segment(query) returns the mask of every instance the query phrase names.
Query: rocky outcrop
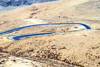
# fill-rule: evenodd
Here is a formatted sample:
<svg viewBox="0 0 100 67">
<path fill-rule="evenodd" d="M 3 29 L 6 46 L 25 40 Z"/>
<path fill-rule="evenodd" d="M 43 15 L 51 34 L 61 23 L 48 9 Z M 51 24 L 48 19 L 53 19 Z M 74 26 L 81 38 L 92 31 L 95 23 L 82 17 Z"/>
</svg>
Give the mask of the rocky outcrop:
<svg viewBox="0 0 100 67">
<path fill-rule="evenodd" d="M 0 6 L 5 6 L 3 7 L 11 6 L 15 6 L 26 5 L 30 5 L 34 3 L 39 3 L 51 1 L 58 1 L 56 0 L 0 0 Z"/>
</svg>

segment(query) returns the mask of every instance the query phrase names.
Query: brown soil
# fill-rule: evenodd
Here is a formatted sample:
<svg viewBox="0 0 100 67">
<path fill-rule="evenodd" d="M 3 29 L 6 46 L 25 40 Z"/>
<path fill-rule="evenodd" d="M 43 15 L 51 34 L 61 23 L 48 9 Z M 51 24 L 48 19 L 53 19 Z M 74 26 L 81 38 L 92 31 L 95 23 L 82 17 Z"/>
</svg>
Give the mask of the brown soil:
<svg viewBox="0 0 100 67">
<path fill-rule="evenodd" d="M 99 0 L 86 0 L 82 1 L 78 0 L 60 0 L 62 1 L 58 1 L 45 3 L 34 4 L 29 6 L 19 8 L 14 10 L 8 11 L 0 12 L 0 21 L 0 31 L 3 31 L 11 29 L 16 27 L 34 24 L 53 23 L 68 23 L 72 22 L 79 23 L 83 23 L 88 25 L 94 29 L 92 30 L 86 30 L 83 26 L 79 25 L 62 25 L 46 26 L 32 27 L 26 28 L 10 33 L 2 35 L 0 35 L 0 52 L 6 53 L 10 56 L 16 56 L 17 59 L 19 57 L 29 60 L 25 58 L 30 58 L 30 60 L 31 62 L 36 61 L 38 67 L 44 66 L 46 67 L 50 66 L 51 67 L 79 67 L 100 67 L 100 24 L 100 14 L 99 4 L 100 4 Z M 57 34 L 48 35 L 32 37 L 28 37 L 24 38 L 22 40 L 12 41 L 14 40 L 9 40 L 8 37 L 14 35 L 29 34 L 47 32 L 55 32 L 57 33 L 62 32 L 66 32 L 64 31 L 69 31 L 69 32 Z M 0 60 L 0 62 L 2 66 L 13 63 L 11 59 L 10 61 L 7 61 L 2 64 Z M 8 55 L 0 57 L 6 58 L 8 57 Z M 23 64 L 22 62 L 20 63 L 15 62 L 18 64 Z M 29 63 L 29 67 L 30 67 L 31 63 Z M 73 30 L 77 30 L 78 31 L 73 31 Z"/>
</svg>

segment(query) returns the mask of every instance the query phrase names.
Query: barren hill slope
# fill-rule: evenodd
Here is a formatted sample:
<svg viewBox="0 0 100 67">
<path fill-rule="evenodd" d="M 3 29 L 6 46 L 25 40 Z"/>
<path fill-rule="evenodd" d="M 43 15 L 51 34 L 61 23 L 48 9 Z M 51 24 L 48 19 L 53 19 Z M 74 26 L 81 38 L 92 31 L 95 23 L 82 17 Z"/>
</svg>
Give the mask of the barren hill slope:
<svg viewBox="0 0 100 67">
<path fill-rule="evenodd" d="M 29 6 L 19 8 L 14 10 L 8 11 L 0 12 L 0 21 L 0 31 L 3 31 L 15 28 L 21 26 L 37 24 L 52 23 L 73 23 L 71 22 L 78 23 L 82 23 L 86 24 L 92 28 L 91 30 L 87 30 L 84 26 L 80 25 L 57 25 L 51 26 L 53 25 L 47 26 L 42 26 L 30 27 L 22 29 L 12 32 L 2 35 L 0 35 L 0 52 L 4 52 L 18 57 L 24 57 L 33 59 L 38 63 L 40 63 L 36 65 L 39 67 L 43 66 L 42 65 L 46 67 L 48 66 L 55 67 L 59 66 L 60 67 L 99 67 L 100 65 L 100 22 L 100 1 L 98 0 L 61 0 L 59 1 L 51 2 L 34 4 Z M 41 36 L 31 37 L 27 37 L 16 41 L 8 39 L 8 37 L 12 36 L 28 34 L 40 33 L 44 33 L 42 32 L 55 32 L 54 34 L 50 35 Z M 8 62 L 12 62 L 14 64 L 15 62 L 9 61 L 2 63 L 2 66 L 7 65 Z M 38 60 L 34 59 L 36 58 L 38 58 Z M 49 61 L 46 63 L 44 62 Z M 15 63 L 17 63 L 20 64 L 17 62 Z"/>
<path fill-rule="evenodd" d="M 47 3 L 35 4 L 28 6 L 19 8 L 14 10 L 2 12 L 0 14 L 0 18 L 3 18 L 1 19 L 0 19 L 0 23 L 4 21 L 11 20 L 19 19 L 32 18 L 42 17 L 45 16 L 43 17 L 48 16 L 62 16 L 60 15 L 76 18 L 81 18 L 94 19 L 99 20 L 99 11 L 100 13 L 99 4 L 100 3 L 99 0 L 96 1 L 92 0 L 83 0 L 85 1 L 77 0 L 60 0 L 62 1 L 49 2 Z"/>
</svg>

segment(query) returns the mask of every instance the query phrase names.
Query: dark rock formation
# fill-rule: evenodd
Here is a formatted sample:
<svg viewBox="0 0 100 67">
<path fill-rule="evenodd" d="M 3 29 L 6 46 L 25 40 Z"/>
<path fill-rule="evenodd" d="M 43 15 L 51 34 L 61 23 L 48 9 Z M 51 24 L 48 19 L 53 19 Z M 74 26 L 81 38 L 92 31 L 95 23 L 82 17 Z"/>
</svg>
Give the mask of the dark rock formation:
<svg viewBox="0 0 100 67">
<path fill-rule="evenodd" d="M 26 5 L 30 5 L 35 3 L 39 3 L 51 1 L 58 1 L 56 0 L 0 0 L 0 6 L 5 6 L 3 7 L 11 6 L 15 6 Z"/>
</svg>

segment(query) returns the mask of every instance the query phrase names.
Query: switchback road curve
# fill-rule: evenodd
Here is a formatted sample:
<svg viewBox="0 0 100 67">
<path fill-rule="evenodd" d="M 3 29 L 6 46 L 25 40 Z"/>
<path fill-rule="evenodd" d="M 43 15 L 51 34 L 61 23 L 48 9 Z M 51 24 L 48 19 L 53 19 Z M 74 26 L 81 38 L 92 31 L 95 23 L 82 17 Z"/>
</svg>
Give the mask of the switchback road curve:
<svg viewBox="0 0 100 67">
<path fill-rule="evenodd" d="M 52 25 L 64 25 L 68 24 L 66 25 L 71 24 L 75 24 L 84 26 L 87 30 L 88 29 L 92 30 L 92 28 L 86 24 L 80 23 L 50 23 L 46 24 L 39 24 L 31 25 L 23 26 L 12 29 L 6 31 L 0 32 L 0 36 L 1 35 L 13 32 L 24 28 L 31 27 L 39 26 Z M 46 35 L 56 33 L 54 32 L 46 32 L 48 33 L 43 33 L 31 34 L 23 35 L 13 36 L 9 37 L 9 39 L 14 40 L 20 40 L 21 38 L 35 36 Z"/>
</svg>

